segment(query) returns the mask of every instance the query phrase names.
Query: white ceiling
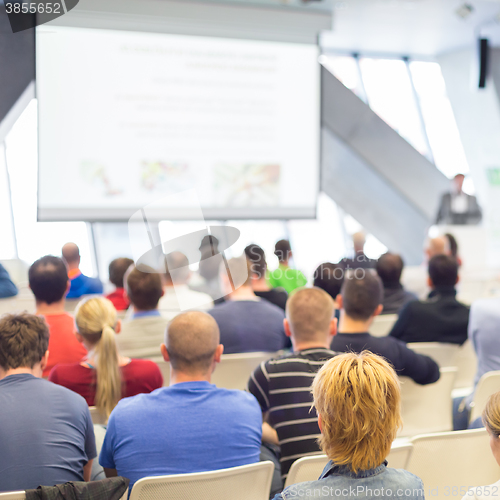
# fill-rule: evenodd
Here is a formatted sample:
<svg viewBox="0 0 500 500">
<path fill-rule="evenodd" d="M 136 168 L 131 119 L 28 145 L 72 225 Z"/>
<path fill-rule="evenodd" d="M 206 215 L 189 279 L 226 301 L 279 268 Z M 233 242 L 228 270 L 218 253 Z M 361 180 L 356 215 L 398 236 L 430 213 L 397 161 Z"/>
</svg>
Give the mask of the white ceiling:
<svg viewBox="0 0 500 500">
<path fill-rule="evenodd" d="M 387 54 L 431 57 L 442 53 L 473 46 L 478 33 L 489 38 L 493 45 L 500 46 L 500 0 L 344 0 L 334 2 L 333 30 L 322 35 L 322 44 L 325 48 L 342 51 L 357 52 L 365 54 Z M 462 19 L 454 12 L 465 3 L 472 5 L 474 10 L 467 19 Z"/>
</svg>

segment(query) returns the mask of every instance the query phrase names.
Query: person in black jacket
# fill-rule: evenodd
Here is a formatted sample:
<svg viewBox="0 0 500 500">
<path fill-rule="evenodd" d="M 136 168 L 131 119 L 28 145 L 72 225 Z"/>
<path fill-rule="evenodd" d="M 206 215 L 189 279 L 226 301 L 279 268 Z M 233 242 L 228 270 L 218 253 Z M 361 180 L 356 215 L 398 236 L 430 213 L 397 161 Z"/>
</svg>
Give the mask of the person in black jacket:
<svg viewBox="0 0 500 500">
<path fill-rule="evenodd" d="M 428 266 L 429 278 L 428 283 L 432 290 L 427 299 L 422 301 L 414 301 L 407 304 L 401 311 L 399 317 L 389 335 L 405 342 L 435 342 L 450 343 L 462 345 L 467 338 L 467 334 L 470 308 L 456 300 L 456 291 L 455 286 L 458 281 L 458 263 L 454 257 L 445 255 L 437 255 L 430 260 Z"/>
<path fill-rule="evenodd" d="M 440 378 L 439 366 L 430 357 L 418 354 L 407 347 L 404 342 L 392 337 L 374 337 L 368 333 L 369 328 L 375 317 L 382 312 L 383 287 L 380 278 L 371 270 L 359 270 L 347 274 L 338 299 L 338 304 L 341 309 L 338 333 L 333 339 L 331 345 L 332 351 L 360 353 L 364 350 L 368 350 L 383 357 L 392 364 L 398 375 L 410 377 L 418 384 L 423 385 L 436 382 Z"/>
</svg>

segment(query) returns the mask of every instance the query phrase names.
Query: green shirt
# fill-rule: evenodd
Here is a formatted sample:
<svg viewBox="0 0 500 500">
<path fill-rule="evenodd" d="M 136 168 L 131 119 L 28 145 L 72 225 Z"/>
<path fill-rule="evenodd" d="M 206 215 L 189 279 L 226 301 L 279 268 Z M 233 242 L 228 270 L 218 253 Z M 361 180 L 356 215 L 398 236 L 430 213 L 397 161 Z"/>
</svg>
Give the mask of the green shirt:
<svg viewBox="0 0 500 500">
<path fill-rule="evenodd" d="M 301 271 L 280 264 L 277 269 L 269 273 L 268 279 L 269 283 L 272 288 L 282 287 L 289 293 L 290 293 L 297 288 L 305 286 L 307 284 L 307 280 Z"/>
</svg>

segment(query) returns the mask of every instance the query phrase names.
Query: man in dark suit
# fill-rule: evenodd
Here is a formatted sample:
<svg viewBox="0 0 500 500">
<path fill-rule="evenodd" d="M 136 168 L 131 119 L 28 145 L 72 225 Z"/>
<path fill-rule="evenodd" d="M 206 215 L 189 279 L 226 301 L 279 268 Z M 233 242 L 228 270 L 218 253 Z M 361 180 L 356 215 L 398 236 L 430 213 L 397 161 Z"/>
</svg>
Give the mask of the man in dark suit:
<svg viewBox="0 0 500 500">
<path fill-rule="evenodd" d="M 427 299 L 422 301 L 414 301 L 407 304 L 401 311 L 398 319 L 389 335 L 406 342 L 437 342 L 463 344 L 467 338 L 467 334 L 469 315 L 469 307 L 457 301 L 455 286 L 458 281 L 458 265 L 455 258 L 445 255 L 436 255 L 429 262 L 429 285 L 432 289 Z"/>
<path fill-rule="evenodd" d="M 465 176 L 462 174 L 458 174 L 453 178 L 454 189 L 452 192 L 444 193 L 442 196 L 438 213 L 436 219 L 436 224 L 454 224 L 458 225 L 471 224 L 477 224 L 481 221 L 482 213 L 475 196 L 464 193 L 462 189 Z"/>
</svg>

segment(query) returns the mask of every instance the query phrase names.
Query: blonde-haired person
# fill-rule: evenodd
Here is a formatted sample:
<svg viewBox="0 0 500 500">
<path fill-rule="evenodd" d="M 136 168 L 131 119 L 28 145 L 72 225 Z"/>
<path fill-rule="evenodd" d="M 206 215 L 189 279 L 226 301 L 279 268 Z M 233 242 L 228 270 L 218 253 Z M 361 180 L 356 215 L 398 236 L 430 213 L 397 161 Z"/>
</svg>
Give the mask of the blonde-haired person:
<svg viewBox="0 0 500 500">
<path fill-rule="evenodd" d="M 87 356 L 79 363 L 55 365 L 49 376 L 50 381 L 66 387 L 84 397 L 89 406 L 96 406 L 107 418 L 122 397 L 128 397 L 143 393 L 149 393 L 162 387 L 163 382 L 160 370 L 156 364 L 149 360 L 133 359 L 121 356 L 118 351 L 115 340 L 115 335 L 119 333 L 121 328 L 121 322 L 117 318 L 116 310 L 111 302 L 103 297 L 92 297 L 80 302 L 75 311 L 75 321 L 77 329 L 77 338 L 86 348 L 88 352 Z"/>
<path fill-rule="evenodd" d="M 391 445 L 402 422 L 400 412 L 400 389 L 398 377 L 392 367 L 381 357 L 364 350 L 361 354 L 349 353 L 336 356 L 325 363 L 316 376 L 311 387 L 318 416 L 318 423 L 322 434 L 319 441 L 322 449 L 330 460 L 318 480 L 292 485 L 276 496 L 274 500 L 308 497 L 344 499 L 361 498 L 382 498 L 404 500 L 424 500 L 423 484 L 420 478 L 404 470 L 388 468 L 386 458 L 390 451 Z"/>
<path fill-rule="evenodd" d="M 482 415 L 482 420 L 490 438 L 490 448 L 496 461 L 500 466 L 500 391 L 489 397 Z M 500 497 L 500 480 L 495 483 L 487 486 L 479 486 L 468 491 L 462 500 L 470 500 L 497 499 Z"/>
</svg>

